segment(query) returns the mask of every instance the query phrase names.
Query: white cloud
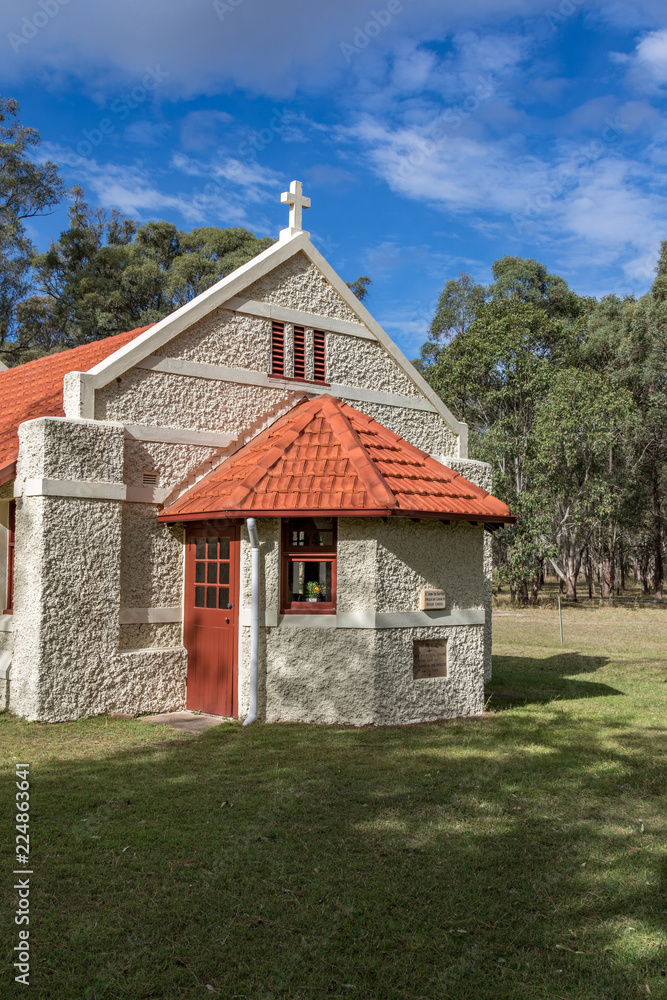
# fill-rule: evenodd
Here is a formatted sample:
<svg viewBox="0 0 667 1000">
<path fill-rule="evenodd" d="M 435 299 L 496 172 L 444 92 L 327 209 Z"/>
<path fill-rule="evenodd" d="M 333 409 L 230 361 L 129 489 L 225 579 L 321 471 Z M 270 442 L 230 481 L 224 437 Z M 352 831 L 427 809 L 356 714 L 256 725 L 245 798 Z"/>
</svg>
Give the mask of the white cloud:
<svg viewBox="0 0 667 1000">
<path fill-rule="evenodd" d="M 375 172 L 398 194 L 463 218 L 485 235 L 510 240 L 568 247 L 570 266 L 577 258 L 582 269 L 608 266 L 621 267 L 632 280 L 646 271 L 646 260 L 655 260 L 656 247 L 667 234 L 667 187 L 655 169 L 623 148 L 624 133 L 598 131 L 607 138 L 574 144 L 559 154 L 557 145 L 545 145 L 538 156 L 529 151 L 525 138 L 517 135 L 499 139 L 481 139 L 450 132 L 438 143 L 429 139 L 429 131 L 406 126 L 394 127 L 365 116 L 353 130 Z M 401 251 L 392 243 L 375 248 L 380 266 Z"/>
<path fill-rule="evenodd" d="M 460 212 L 480 209 L 510 213 L 521 209 L 528 190 L 541 186 L 547 180 L 544 167 L 519 149 L 513 140 L 482 141 L 457 134 L 448 120 L 438 119 L 431 128 L 392 127 L 384 122 L 364 117 L 349 131 L 366 149 L 368 157 L 376 172 L 385 179 L 393 190 L 407 197 L 439 205 L 451 211 Z M 434 131 L 437 127 L 442 130 L 442 137 Z"/>
<path fill-rule="evenodd" d="M 654 83 L 661 85 L 667 83 L 667 29 L 651 32 L 640 41 L 636 49 L 636 56 L 639 67 L 650 75 Z"/>
<path fill-rule="evenodd" d="M 627 78 L 630 85 L 636 89 L 650 94 L 660 93 L 662 88 L 667 84 L 667 29 L 663 28 L 647 32 L 640 38 L 631 54 L 619 52 L 610 52 L 611 61 L 627 68 Z"/>
<path fill-rule="evenodd" d="M 142 221 L 179 215 L 187 226 L 207 225 L 242 226 L 264 233 L 270 230 L 263 210 L 267 203 L 266 190 L 280 192 L 282 178 L 258 164 L 246 164 L 232 158 L 220 157 L 212 162 L 194 161 L 182 153 L 172 156 L 168 171 L 161 173 L 139 163 L 125 165 L 101 162 L 92 157 L 79 157 L 72 164 L 73 175 L 86 191 L 92 193 L 94 202 L 106 208 L 115 208 Z M 45 142 L 40 151 L 41 159 L 52 158 L 62 163 L 67 161 L 71 154 L 60 147 Z M 167 189 L 167 177 L 172 190 Z"/>
<path fill-rule="evenodd" d="M 5 53 L 0 63 L 0 80 L 37 80 L 48 86 L 59 86 L 75 77 L 85 80 L 90 92 L 102 101 L 121 87 L 137 84 L 150 65 L 168 74 L 160 88 L 160 96 L 185 98 L 204 93 L 213 94 L 230 85 L 279 98 L 291 97 L 299 86 L 315 91 L 342 81 L 349 85 L 351 71 L 368 77 L 374 64 L 403 41 L 445 38 L 483 20 L 492 35 L 494 26 L 513 16 L 534 17 L 533 0 L 469 0 L 464 6 L 456 0 L 403 0 L 403 10 L 348 63 L 340 47 L 353 41 L 356 29 L 367 22 L 371 5 L 362 0 L 339 0 L 334 4 L 295 0 L 276 3 L 265 0 L 242 0 L 220 19 L 211 0 L 113 0 L 90 0 L 66 5 L 30 38 L 25 38 L 23 18 L 42 8 L 19 0 L 6 0 L 0 7 L 0 39 L 4 39 Z M 404 66 L 404 81 L 411 86 L 427 69 L 425 56 L 419 56 L 412 66 Z M 490 39 L 486 44 L 488 59 L 496 62 L 501 56 Z"/>
</svg>

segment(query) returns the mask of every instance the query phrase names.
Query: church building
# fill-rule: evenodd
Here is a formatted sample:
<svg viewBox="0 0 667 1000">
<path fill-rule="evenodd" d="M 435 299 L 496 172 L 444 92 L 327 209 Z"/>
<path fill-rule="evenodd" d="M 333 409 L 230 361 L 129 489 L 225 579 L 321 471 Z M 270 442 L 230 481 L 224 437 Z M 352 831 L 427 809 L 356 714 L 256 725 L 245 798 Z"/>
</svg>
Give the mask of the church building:
<svg viewBox="0 0 667 1000">
<path fill-rule="evenodd" d="M 0 706 L 31 720 L 54 722 L 110 712 L 155 713 L 187 709 L 240 719 L 364 725 L 412 723 L 481 713 L 491 666 L 491 532 L 514 520 L 506 505 L 491 495 L 491 467 L 467 458 L 467 427 L 454 416 L 313 245 L 302 225 L 302 212 L 310 203 L 296 180 L 281 200 L 289 205 L 289 225 L 267 250 L 158 323 L 0 371 Z"/>
</svg>

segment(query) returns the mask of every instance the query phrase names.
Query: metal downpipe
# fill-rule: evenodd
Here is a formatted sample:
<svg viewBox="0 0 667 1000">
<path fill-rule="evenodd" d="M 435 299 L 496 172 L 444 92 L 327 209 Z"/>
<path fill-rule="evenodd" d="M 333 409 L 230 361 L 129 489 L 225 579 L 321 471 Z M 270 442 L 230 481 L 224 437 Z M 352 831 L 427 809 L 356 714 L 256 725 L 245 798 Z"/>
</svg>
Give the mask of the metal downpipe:
<svg viewBox="0 0 667 1000">
<path fill-rule="evenodd" d="M 246 726 L 252 724 L 257 717 L 258 679 L 259 629 L 259 595 L 260 555 L 259 540 L 255 518 L 247 518 L 246 524 L 251 547 L 251 632 L 250 655 L 250 684 L 249 713 L 242 725 Z"/>
</svg>

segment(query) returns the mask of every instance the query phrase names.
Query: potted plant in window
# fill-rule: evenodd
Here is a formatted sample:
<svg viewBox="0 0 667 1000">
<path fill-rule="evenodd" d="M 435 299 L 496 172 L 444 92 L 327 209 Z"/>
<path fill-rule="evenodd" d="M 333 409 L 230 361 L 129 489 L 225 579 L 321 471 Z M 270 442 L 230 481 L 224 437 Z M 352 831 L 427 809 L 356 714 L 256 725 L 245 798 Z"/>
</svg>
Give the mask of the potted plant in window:
<svg viewBox="0 0 667 1000">
<path fill-rule="evenodd" d="M 306 595 L 306 602 L 315 602 L 324 598 L 324 589 L 320 584 L 315 581 L 307 581 L 305 585 Z"/>
</svg>

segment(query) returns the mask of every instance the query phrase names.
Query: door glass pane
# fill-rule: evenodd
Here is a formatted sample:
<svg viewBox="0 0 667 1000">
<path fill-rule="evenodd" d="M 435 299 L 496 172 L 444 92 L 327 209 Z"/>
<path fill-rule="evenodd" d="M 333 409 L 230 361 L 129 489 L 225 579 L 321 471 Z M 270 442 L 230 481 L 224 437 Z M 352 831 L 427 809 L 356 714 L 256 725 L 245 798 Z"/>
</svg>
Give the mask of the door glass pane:
<svg viewBox="0 0 667 1000">
<path fill-rule="evenodd" d="M 209 559 L 217 559 L 217 539 L 207 539 L 207 555 Z"/>
<path fill-rule="evenodd" d="M 205 583 L 205 562 L 197 562 L 195 565 L 195 581 L 198 583 Z"/>
<path fill-rule="evenodd" d="M 229 588 L 225 587 L 221 587 L 219 590 L 219 609 L 226 609 L 227 605 L 229 602 Z"/>
<path fill-rule="evenodd" d="M 222 584 L 229 584 L 229 563 L 219 563 L 219 582 Z"/>
<path fill-rule="evenodd" d="M 230 538 L 220 538 L 220 552 L 219 559 L 230 559 Z"/>
<path fill-rule="evenodd" d="M 195 541 L 196 547 L 196 559 L 204 559 L 206 550 L 206 540 L 198 537 Z"/>
<path fill-rule="evenodd" d="M 208 587 L 206 590 L 206 608 L 216 608 L 216 588 L 212 587 Z"/>
<path fill-rule="evenodd" d="M 205 587 L 195 587 L 195 607 L 204 607 L 205 603 Z"/>
<path fill-rule="evenodd" d="M 207 563 L 207 582 L 213 584 L 217 583 L 217 563 L 213 562 Z"/>
</svg>

